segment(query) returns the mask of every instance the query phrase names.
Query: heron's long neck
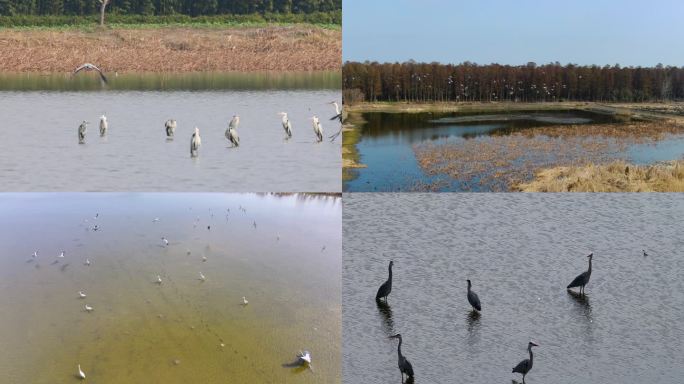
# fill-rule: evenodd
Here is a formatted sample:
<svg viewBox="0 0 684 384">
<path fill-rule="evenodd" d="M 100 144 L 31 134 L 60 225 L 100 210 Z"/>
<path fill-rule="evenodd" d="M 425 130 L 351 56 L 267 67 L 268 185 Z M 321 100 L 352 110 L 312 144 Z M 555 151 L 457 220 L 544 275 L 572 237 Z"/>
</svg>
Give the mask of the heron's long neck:
<svg viewBox="0 0 684 384">
<path fill-rule="evenodd" d="M 402 356 L 401 352 L 401 348 L 402 340 L 403 339 L 399 338 L 398 351 L 398 356 L 400 357 Z"/>
<path fill-rule="evenodd" d="M 533 360 L 533 355 L 532 348 L 531 344 L 528 348 L 529 354 L 530 365 L 531 367 Z"/>
<path fill-rule="evenodd" d="M 593 259 L 589 258 L 589 264 L 588 271 L 586 271 L 590 274 L 591 274 L 592 268 L 592 260 Z"/>
<path fill-rule="evenodd" d="M 388 280 L 390 283 L 391 285 L 392 279 L 392 267 L 390 264 L 389 269 L 389 275 Z"/>
</svg>

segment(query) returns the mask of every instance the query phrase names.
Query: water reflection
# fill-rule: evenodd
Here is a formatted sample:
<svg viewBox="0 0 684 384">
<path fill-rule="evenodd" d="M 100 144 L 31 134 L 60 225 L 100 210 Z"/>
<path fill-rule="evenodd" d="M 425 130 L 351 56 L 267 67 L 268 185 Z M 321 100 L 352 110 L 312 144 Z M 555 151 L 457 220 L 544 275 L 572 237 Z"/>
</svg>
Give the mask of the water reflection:
<svg viewBox="0 0 684 384">
<path fill-rule="evenodd" d="M 376 304 L 380 315 L 381 315 L 383 322 L 383 330 L 388 337 L 395 334 L 394 330 L 394 326 L 393 315 L 392 310 L 390 306 L 386 301 L 380 300 L 376 300 Z"/>
</svg>

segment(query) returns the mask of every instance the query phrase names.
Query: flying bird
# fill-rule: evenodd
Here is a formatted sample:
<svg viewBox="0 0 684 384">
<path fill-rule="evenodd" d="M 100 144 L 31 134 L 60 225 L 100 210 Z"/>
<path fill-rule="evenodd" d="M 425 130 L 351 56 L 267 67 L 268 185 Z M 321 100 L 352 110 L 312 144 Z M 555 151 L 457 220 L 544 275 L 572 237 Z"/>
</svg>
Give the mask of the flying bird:
<svg viewBox="0 0 684 384">
<path fill-rule="evenodd" d="M 342 111 L 336 101 L 331 101 L 333 102 L 328 103 L 334 105 L 336 115 L 330 118 L 330 120 L 339 120 L 340 123 L 344 122 L 343 121 L 342 115 Z M 340 126 L 340 129 L 334 134 L 328 137 L 332 143 L 342 132 L 342 126 Z"/>
<path fill-rule="evenodd" d="M 100 77 L 104 83 L 108 83 L 107 79 L 101 70 L 96 66 L 90 63 L 85 63 L 77 68 L 73 71 L 72 75 L 75 75 L 82 71 L 96 71 L 99 73 Z"/>
</svg>

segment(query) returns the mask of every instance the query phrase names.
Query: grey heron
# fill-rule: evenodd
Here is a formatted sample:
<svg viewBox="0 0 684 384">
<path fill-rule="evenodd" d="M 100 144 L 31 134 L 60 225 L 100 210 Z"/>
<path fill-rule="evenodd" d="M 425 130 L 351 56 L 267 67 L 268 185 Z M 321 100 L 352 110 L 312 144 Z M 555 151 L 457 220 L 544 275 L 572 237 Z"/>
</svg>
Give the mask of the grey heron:
<svg viewBox="0 0 684 384">
<path fill-rule="evenodd" d="M 642 250 L 643 256 L 646 257 L 648 256 L 647 252 L 644 250 Z"/>
<path fill-rule="evenodd" d="M 388 270 L 389 268 L 389 274 L 388 278 L 379 288 L 376 295 L 376 300 L 385 299 L 386 302 L 387 298 L 387 297 L 390 293 L 392 288 L 392 273 L 393 261 L 391 261 L 390 260 Z"/>
<path fill-rule="evenodd" d="M 286 112 L 281 112 L 278 114 L 282 116 L 282 118 L 281 123 L 286 134 L 287 138 L 291 138 L 292 136 L 291 124 L 289 120 L 288 115 Z"/>
<path fill-rule="evenodd" d="M 588 270 L 582 273 L 575 278 L 567 287 L 569 289 L 576 287 L 580 287 L 580 294 L 584 294 L 584 288 L 586 284 L 588 284 L 591 275 L 592 269 L 592 263 L 593 253 L 591 253 L 587 256 L 588 258 L 588 264 L 589 262 Z"/>
<path fill-rule="evenodd" d="M 341 108 L 339 106 L 336 101 L 331 101 L 333 102 L 328 103 L 334 105 L 336 115 L 330 118 L 331 122 L 333 120 L 339 120 L 340 123 L 343 123 L 342 112 Z M 330 136 L 329 137 L 331 142 L 335 140 L 341 133 L 342 131 L 342 126 L 340 126 L 340 129 L 334 134 Z"/>
<path fill-rule="evenodd" d="M 165 122 L 165 129 L 167 138 L 173 138 L 177 124 L 176 120 L 172 119 L 170 119 Z"/>
<path fill-rule="evenodd" d="M 475 292 L 471 290 L 471 280 L 467 279 L 467 285 L 468 289 L 467 296 L 468 301 L 473 308 L 478 311 L 481 311 L 481 306 L 480 301 L 478 296 Z"/>
<path fill-rule="evenodd" d="M 85 134 L 86 136 L 88 122 L 84 120 L 79 126 L 78 129 L 78 134 L 79 144 L 84 144 L 85 142 Z"/>
<path fill-rule="evenodd" d="M 90 63 L 85 63 L 77 68 L 73 71 L 72 75 L 75 75 L 84 70 L 87 71 L 97 71 L 99 74 L 101 79 L 104 83 L 108 83 L 107 79 L 101 70 L 96 66 Z"/>
<path fill-rule="evenodd" d="M 399 343 L 397 348 L 398 360 L 398 366 L 400 370 L 402 378 L 402 383 L 404 383 L 404 375 L 406 375 L 408 379 L 413 379 L 414 375 L 412 367 L 409 361 L 405 358 L 401 352 L 402 338 L 401 334 L 397 334 L 389 337 L 390 338 L 399 338 Z"/>
<path fill-rule="evenodd" d="M 190 146 L 190 151 L 191 157 L 196 157 L 198 156 L 198 152 L 201 145 L 201 138 L 199 132 L 199 130 L 196 126 L 192 135 Z"/>
<path fill-rule="evenodd" d="M 108 125 L 107 118 L 105 114 L 103 114 L 100 118 L 99 126 L 100 136 L 103 137 L 106 135 L 108 129 Z"/>
<path fill-rule="evenodd" d="M 313 123 L 312 124 L 314 132 L 317 138 L 317 141 L 320 142 L 323 140 L 323 130 L 318 117 L 314 115 L 311 119 Z"/>
<path fill-rule="evenodd" d="M 525 383 L 525 377 L 528 372 L 532 369 L 533 363 L 533 359 L 532 346 L 537 346 L 539 345 L 531 340 L 528 344 L 529 359 L 525 359 L 516 365 L 512 370 L 513 373 L 521 373 L 523 376 L 523 384 Z"/>
<path fill-rule="evenodd" d="M 231 143 L 233 147 L 239 147 L 239 137 L 237 132 L 237 128 L 239 124 L 239 116 L 234 115 L 230 122 L 226 131 L 225 132 L 225 136 Z"/>
</svg>

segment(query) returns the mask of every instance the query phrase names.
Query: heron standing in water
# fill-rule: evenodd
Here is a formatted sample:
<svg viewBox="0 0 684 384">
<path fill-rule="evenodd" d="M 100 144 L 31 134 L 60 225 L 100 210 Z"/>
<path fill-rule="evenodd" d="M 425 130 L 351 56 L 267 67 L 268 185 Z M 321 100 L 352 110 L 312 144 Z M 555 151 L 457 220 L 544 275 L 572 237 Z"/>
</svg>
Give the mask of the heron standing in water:
<svg viewBox="0 0 684 384">
<path fill-rule="evenodd" d="M 286 112 L 281 112 L 278 114 L 282 116 L 282 125 L 288 139 L 292 137 L 292 135 L 291 124 L 289 120 L 288 115 Z"/>
<path fill-rule="evenodd" d="M 389 337 L 390 338 L 399 338 L 399 343 L 397 348 L 398 358 L 398 366 L 400 370 L 402 378 L 402 383 L 404 383 L 404 375 L 407 375 L 407 379 L 414 379 L 414 373 L 411 365 L 409 361 L 405 358 L 401 352 L 402 338 L 401 334 L 397 334 Z"/>
<path fill-rule="evenodd" d="M 323 138 L 323 130 L 318 117 L 314 115 L 311 119 L 313 123 L 313 129 L 315 134 L 317 138 L 317 142 L 322 142 Z"/>
<path fill-rule="evenodd" d="M 392 273 L 393 261 L 391 261 L 390 260 L 388 270 L 389 268 L 389 274 L 388 278 L 379 288 L 376 295 L 376 301 L 382 299 L 387 300 L 387 296 L 390 294 L 392 287 Z"/>
<path fill-rule="evenodd" d="M 239 116 L 234 115 L 230 122 L 228 127 L 225 132 L 225 136 L 231 143 L 233 147 L 239 147 L 239 137 L 237 132 L 237 128 L 239 124 Z"/>
<path fill-rule="evenodd" d="M 100 118 L 99 129 L 101 138 L 102 136 L 103 138 L 106 134 L 108 129 L 108 125 L 107 118 L 105 114 L 103 114 Z"/>
<path fill-rule="evenodd" d="M 475 292 L 471 290 L 471 282 L 468 278 L 467 283 L 467 290 L 468 288 L 467 297 L 468 301 L 475 310 L 480 311 L 481 311 L 481 306 L 480 301 L 478 296 Z"/>
<path fill-rule="evenodd" d="M 79 144 L 84 144 L 85 142 L 85 134 L 86 136 L 88 122 L 84 120 L 79 126 L 78 129 L 78 134 Z"/>
<path fill-rule="evenodd" d="M 199 148 L 201 145 L 201 138 L 199 132 L 199 130 L 196 126 L 192 135 L 190 147 L 190 151 L 191 157 L 197 157 Z"/>
<path fill-rule="evenodd" d="M 584 295 L 584 288 L 586 284 L 588 284 L 591 275 L 592 269 L 592 263 L 593 253 L 591 253 L 587 256 L 589 260 L 588 263 L 589 263 L 588 270 L 582 273 L 575 278 L 567 287 L 568 290 L 575 287 L 580 287 L 580 295 Z"/>
<path fill-rule="evenodd" d="M 173 138 L 177 124 L 176 120 L 172 119 L 170 119 L 165 122 L 165 129 L 167 138 Z"/>
<path fill-rule="evenodd" d="M 531 340 L 528 344 L 529 359 L 526 359 L 517 364 L 512 370 L 513 373 L 521 373 L 523 376 L 523 384 L 525 383 L 525 377 L 528 372 L 532 369 L 533 365 L 533 359 L 532 346 L 537 346 L 539 345 Z"/>
</svg>

